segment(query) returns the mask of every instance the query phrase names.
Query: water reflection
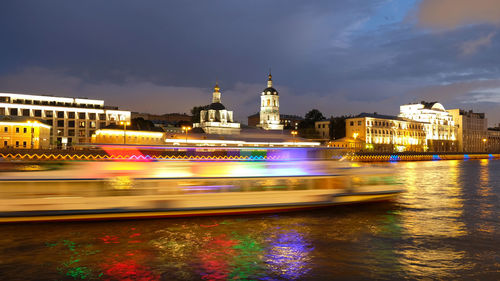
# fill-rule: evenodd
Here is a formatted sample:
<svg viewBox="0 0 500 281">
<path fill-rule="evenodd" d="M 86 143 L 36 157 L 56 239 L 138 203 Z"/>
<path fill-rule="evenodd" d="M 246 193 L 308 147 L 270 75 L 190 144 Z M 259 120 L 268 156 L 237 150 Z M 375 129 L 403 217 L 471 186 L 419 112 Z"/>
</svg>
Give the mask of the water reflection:
<svg viewBox="0 0 500 281">
<path fill-rule="evenodd" d="M 405 208 L 400 213 L 404 236 L 409 244 L 398 251 L 401 256 L 401 263 L 409 274 L 417 276 L 438 276 L 442 278 L 448 277 L 451 271 L 459 269 L 456 264 L 464 264 L 459 261 L 464 258 L 464 252 L 451 247 L 442 247 L 445 245 L 435 245 L 436 241 L 447 241 L 447 239 L 462 237 L 468 235 L 463 218 L 464 201 L 463 196 L 463 184 L 460 177 L 462 172 L 461 161 L 445 161 L 441 162 L 408 163 L 402 167 L 401 179 L 406 182 L 409 191 L 404 196 L 403 204 Z"/>
<path fill-rule="evenodd" d="M 277 276 L 281 277 L 287 280 L 295 280 L 307 274 L 311 269 L 311 258 L 310 254 L 313 249 L 312 245 L 304 238 L 303 234 L 295 230 L 288 230 L 276 229 L 269 239 L 269 248 L 265 260 L 268 268 L 271 274 Z"/>
</svg>

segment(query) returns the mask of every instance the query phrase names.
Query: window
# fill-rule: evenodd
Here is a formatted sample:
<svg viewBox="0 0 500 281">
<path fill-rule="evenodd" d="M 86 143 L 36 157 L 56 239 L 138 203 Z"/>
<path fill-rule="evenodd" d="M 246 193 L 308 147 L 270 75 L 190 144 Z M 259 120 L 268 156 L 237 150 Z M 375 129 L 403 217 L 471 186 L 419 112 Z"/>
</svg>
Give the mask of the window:
<svg viewBox="0 0 500 281">
<path fill-rule="evenodd" d="M 15 146 L 18 147 L 19 147 L 19 141 L 16 141 Z"/>
<path fill-rule="evenodd" d="M 42 111 L 40 110 L 34 110 L 34 116 L 37 117 L 41 117 L 42 115 Z"/>
<path fill-rule="evenodd" d="M 359 121 L 358 122 L 358 126 L 361 126 L 361 123 L 363 122 Z"/>
<path fill-rule="evenodd" d="M 68 112 L 68 118 L 73 119 L 75 118 L 75 112 Z"/>
<path fill-rule="evenodd" d="M 16 108 L 11 108 L 10 111 L 10 115 L 12 115 L 17 116 L 18 114 L 18 109 Z"/>
<path fill-rule="evenodd" d="M 354 126 L 354 121 L 350 121 L 350 126 Z"/>
<path fill-rule="evenodd" d="M 81 119 L 85 119 L 86 118 L 85 113 L 78 113 L 78 118 Z"/>
<path fill-rule="evenodd" d="M 106 115 L 104 114 L 99 114 L 99 119 L 102 120 L 106 120 Z"/>
<path fill-rule="evenodd" d="M 64 118 L 64 112 L 62 111 L 57 111 L 57 118 Z"/>
<path fill-rule="evenodd" d="M 75 127 L 75 121 L 71 120 L 73 121 L 68 121 L 68 127 L 72 127 L 71 128 Z"/>
<path fill-rule="evenodd" d="M 30 110 L 28 109 L 22 109 L 22 116 L 30 116 Z"/>
<path fill-rule="evenodd" d="M 96 113 L 89 113 L 89 119 L 92 120 L 96 120 Z"/>
<path fill-rule="evenodd" d="M 7 147 L 8 145 L 8 141 L 4 141 L 4 147 Z"/>
<path fill-rule="evenodd" d="M 57 126 L 60 127 L 64 127 L 64 120 L 58 120 L 57 122 Z"/>
<path fill-rule="evenodd" d="M 81 121 L 80 123 L 79 121 L 79 127 L 81 128 L 85 128 L 85 121 Z"/>
<path fill-rule="evenodd" d="M 75 130 L 71 129 L 69 130 L 68 131 L 68 135 L 71 136 L 75 136 Z"/>
<path fill-rule="evenodd" d="M 6 132 L 8 132 L 8 127 L 4 127 L 4 132 L 8 133 Z"/>
<path fill-rule="evenodd" d="M 27 146 L 27 145 L 26 141 L 23 141 L 23 147 L 26 148 Z"/>
<path fill-rule="evenodd" d="M 20 132 L 19 127 L 16 127 L 16 133 L 19 133 Z"/>
<path fill-rule="evenodd" d="M 52 118 L 54 114 L 54 112 L 50 110 L 46 110 L 48 111 L 45 111 L 45 116 L 49 118 Z"/>
<path fill-rule="evenodd" d="M 27 128 L 23 128 L 23 133 L 27 133 Z"/>
</svg>

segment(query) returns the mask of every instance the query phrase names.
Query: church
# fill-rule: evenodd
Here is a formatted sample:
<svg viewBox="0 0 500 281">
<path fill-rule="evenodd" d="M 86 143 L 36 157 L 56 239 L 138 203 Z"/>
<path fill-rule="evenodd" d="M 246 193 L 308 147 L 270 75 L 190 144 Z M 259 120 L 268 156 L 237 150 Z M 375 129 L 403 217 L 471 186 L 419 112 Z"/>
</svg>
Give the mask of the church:
<svg viewBox="0 0 500 281">
<path fill-rule="evenodd" d="M 200 123 L 194 123 L 193 126 L 195 128 L 201 128 L 207 134 L 238 134 L 240 131 L 240 123 L 234 122 L 233 119 L 233 111 L 228 111 L 225 107 L 221 102 L 221 94 L 220 89 L 217 82 L 213 92 L 212 103 L 206 108 L 208 109 L 200 111 Z"/>
<path fill-rule="evenodd" d="M 256 127 L 260 127 L 265 130 L 283 130 L 284 125 L 280 124 L 279 101 L 279 97 L 278 92 L 273 86 L 272 76 L 270 72 L 268 76 L 267 88 L 264 89 L 261 95 L 261 102 L 259 118 L 259 123 Z"/>
</svg>

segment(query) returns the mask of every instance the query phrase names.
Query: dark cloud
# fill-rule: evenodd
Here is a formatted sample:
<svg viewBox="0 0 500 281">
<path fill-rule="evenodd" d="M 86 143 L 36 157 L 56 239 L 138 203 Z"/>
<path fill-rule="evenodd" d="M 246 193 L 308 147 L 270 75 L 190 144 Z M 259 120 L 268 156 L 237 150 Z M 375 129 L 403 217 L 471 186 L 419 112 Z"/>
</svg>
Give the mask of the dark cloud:
<svg viewBox="0 0 500 281">
<path fill-rule="evenodd" d="M 135 111 L 168 112 L 188 112 L 191 106 L 209 103 L 214 82 L 218 78 L 223 90 L 223 102 L 234 111 L 240 121 L 258 110 L 259 92 L 265 87 L 267 71 L 270 66 L 281 97 L 282 113 L 303 114 L 311 108 L 318 108 L 328 115 L 374 111 L 396 114 L 400 104 L 420 99 L 443 100 L 446 107 L 465 106 L 464 101 L 474 104 L 474 94 L 493 95 L 497 92 L 494 86 L 483 83 L 500 78 L 500 57 L 496 53 L 500 46 L 498 27 L 490 17 L 455 20 L 440 25 L 426 15 L 431 4 L 412 0 L 348 1 L 189 1 L 79 1 L 21 1 L 4 1 L 0 10 L 0 62 L 0 91 L 22 92 L 102 98 L 108 103 Z M 407 10 L 417 11 L 417 25 L 407 19 Z M 429 31 L 420 27 L 446 28 L 445 32 Z M 490 110 L 481 101 L 477 101 L 477 110 Z M 437 1 L 440 9 L 445 9 L 448 1 Z M 485 24 L 461 26 L 471 21 Z M 488 1 L 479 1 L 481 8 Z"/>
</svg>

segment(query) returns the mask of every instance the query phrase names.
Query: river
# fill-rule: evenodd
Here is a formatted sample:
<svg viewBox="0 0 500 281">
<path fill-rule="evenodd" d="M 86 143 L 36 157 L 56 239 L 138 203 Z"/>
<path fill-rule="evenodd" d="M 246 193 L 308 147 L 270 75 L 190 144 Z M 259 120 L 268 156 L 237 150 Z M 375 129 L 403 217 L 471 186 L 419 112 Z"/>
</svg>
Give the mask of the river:
<svg viewBox="0 0 500 281">
<path fill-rule="evenodd" d="M 336 207 L 312 211 L 261 215 L 97 222 L 39 223 L 0 225 L 0 280 L 7 280 L 343 280 L 392 279 L 500 280 L 500 160 L 471 160 L 466 161 L 432 161 L 384 163 L 393 167 L 399 180 L 407 191 L 394 202 Z"/>
</svg>

